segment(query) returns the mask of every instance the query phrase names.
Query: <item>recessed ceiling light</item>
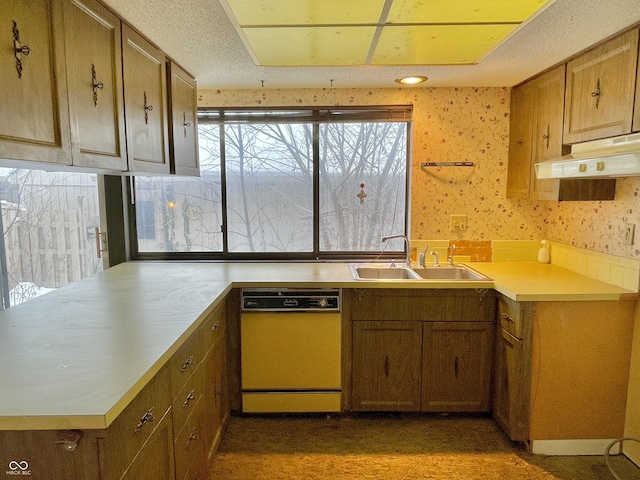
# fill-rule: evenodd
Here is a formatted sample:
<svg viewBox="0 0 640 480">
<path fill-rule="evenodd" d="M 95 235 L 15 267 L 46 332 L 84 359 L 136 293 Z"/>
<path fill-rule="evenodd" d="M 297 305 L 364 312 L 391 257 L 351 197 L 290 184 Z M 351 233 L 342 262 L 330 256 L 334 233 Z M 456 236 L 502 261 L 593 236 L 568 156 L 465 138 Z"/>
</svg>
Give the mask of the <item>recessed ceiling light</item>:
<svg viewBox="0 0 640 480">
<path fill-rule="evenodd" d="M 400 84 L 409 85 L 414 85 L 426 82 L 428 78 L 424 76 L 406 76 L 408 77 L 403 77 L 395 79 L 395 82 Z"/>
</svg>

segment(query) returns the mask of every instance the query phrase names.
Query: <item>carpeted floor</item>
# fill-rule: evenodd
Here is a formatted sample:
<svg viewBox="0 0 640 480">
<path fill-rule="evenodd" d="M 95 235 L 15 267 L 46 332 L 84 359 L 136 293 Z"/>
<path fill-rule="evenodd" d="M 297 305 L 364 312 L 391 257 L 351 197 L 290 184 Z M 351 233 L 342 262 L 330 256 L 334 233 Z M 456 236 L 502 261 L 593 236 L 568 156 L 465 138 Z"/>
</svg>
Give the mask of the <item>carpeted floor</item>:
<svg viewBox="0 0 640 480">
<path fill-rule="evenodd" d="M 528 454 L 508 441 L 491 418 L 443 416 L 360 415 L 348 417 L 231 417 L 217 455 L 210 466 L 210 480 L 272 480 L 285 479 L 300 480 L 387 479 L 391 480 L 436 479 L 448 480 L 469 479 L 510 479 L 613 480 L 603 456 L 589 457 L 548 457 Z M 624 456 L 611 457 L 612 466 L 621 479 L 640 480 L 640 470 Z"/>
</svg>

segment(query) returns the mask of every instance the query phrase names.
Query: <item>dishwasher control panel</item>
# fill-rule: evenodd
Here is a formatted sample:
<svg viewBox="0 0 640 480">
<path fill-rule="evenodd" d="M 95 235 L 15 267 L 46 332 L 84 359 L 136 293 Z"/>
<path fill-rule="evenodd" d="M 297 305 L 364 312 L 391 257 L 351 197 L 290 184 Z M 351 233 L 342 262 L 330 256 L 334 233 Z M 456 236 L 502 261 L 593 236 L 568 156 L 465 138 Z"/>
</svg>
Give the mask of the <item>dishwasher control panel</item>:
<svg viewBox="0 0 640 480">
<path fill-rule="evenodd" d="M 270 288 L 264 288 L 260 289 L 242 289 L 242 311 L 288 311 L 292 310 L 301 311 L 313 311 L 317 310 L 336 311 L 340 311 L 340 289 L 335 288 L 309 289 L 292 289 Z"/>
</svg>

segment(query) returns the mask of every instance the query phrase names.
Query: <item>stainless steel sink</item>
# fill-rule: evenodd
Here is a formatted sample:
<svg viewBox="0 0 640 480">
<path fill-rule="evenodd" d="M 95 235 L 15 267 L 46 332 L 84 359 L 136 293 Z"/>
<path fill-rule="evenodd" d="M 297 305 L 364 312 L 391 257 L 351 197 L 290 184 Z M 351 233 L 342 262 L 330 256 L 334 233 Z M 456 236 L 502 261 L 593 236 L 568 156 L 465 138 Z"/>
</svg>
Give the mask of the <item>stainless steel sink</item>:
<svg viewBox="0 0 640 480">
<path fill-rule="evenodd" d="M 352 276 L 355 280 L 384 281 L 429 281 L 487 281 L 491 279 L 472 269 L 463 265 L 444 265 L 436 267 L 431 266 L 423 267 L 407 267 L 403 265 L 397 266 L 394 264 L 384 263 L 382 264 L 350 264 L 349 266 Z"/>
<path fill-rule="evenodd" d="M 390 264 L 381 264 L 377 265 L 371 264 L 350 264 L 349 267 L 351 271 L 353 278 L 357 280 L 419 280 L 420 278 L 413 270 L 405 266 L 393 266 Z"/>
<path fill-rule="evenodd" d="M 427 280 L 489 280 L 487 277 L 465 266 L 458 265 L 458 266 L 421 267 L 412 269 L 420 278 Z"/>
</svg>

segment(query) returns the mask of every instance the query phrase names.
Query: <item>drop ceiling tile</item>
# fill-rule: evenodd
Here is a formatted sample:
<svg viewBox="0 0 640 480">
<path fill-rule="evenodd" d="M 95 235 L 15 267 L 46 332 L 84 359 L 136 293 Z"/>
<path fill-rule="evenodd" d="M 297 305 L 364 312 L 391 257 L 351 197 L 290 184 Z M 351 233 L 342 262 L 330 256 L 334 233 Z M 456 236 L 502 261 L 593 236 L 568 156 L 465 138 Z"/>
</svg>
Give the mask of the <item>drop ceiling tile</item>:
<svg viewBox="0 0 640 480">
<path fill-rule="evenodd" d="M 318 66 L 361 65 L 365 62 L 375 31 L 377 27 L 297 27 L 275 28 L 247 28 L 242 30 L 259 64 L 265 66 Z"/>
<path fill-rule="evenodd" d="M 448 26 L 388 26 L 384 27 L 371 62 L 375 65 L 421 65 L 425 64 L 436 65 L 471 64 L 476 62 L 515 29 L 518 25 L 480 25 Z"/>
<path fill-rule="evenodd" d="M 476 23 L 522 22 L 546 4 L 551 4 L 555 0 L 431 0 L 427 1 L 419 0 L 394 0 L 387 19 L 389 23 Z"/>
<path fill-rule="evenodd" d="M 315 25 L 374 24 L 378 23 L 384 4 L 384 0 L 226 0 L 227 3 L 240 26 L 253 25 Z M 221 0 L 224 5 L 225 0 Z"/>
</svg>

